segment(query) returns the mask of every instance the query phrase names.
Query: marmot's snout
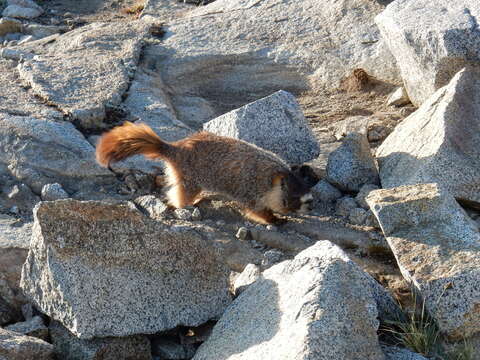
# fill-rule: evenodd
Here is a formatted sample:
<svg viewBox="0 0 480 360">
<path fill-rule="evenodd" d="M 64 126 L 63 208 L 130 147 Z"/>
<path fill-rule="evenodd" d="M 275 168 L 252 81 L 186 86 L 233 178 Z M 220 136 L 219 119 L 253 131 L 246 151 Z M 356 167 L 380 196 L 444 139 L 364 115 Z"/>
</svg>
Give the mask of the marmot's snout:
<svg viewBox="0 0 480 360">
<path fill-rule="evenodd" d="M 301 204 L 300 209 L 297 210 L 297 212 L 303 214 L 307 213 L 311 211 L 313 207 L 312 208 L 313 202 L 313 196 L 311 192 L 308 192 L 300 198 Z"/>
</svg>

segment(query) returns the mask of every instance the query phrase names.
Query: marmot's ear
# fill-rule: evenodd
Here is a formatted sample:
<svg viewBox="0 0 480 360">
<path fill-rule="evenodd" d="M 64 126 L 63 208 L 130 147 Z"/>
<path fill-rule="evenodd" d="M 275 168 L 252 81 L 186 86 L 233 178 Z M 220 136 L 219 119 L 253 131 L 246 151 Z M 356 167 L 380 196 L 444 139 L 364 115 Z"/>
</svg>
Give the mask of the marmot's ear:
<svg viewBox="0 0 480 360">
<path fill-rule="evenodd" d="M 312 187 L 318 183 L 320 179 L 313 169 L 308 165 L 303 164 L 305 165 L 295 165 L 291 166 L 291 169 L 294 174 L 298 177 L 303 180 L 308 187 Z"/>
</svg>

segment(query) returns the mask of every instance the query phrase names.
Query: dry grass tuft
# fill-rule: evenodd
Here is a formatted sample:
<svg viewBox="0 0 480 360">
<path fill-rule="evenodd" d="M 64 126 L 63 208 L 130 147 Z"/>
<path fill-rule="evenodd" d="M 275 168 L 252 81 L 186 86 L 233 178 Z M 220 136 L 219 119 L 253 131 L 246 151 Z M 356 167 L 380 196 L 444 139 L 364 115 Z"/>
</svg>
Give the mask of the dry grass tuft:
<svg viewBox="0 0 480 360">
<path fill-rule="evenodd" d="M 141 13 L 144 9 L 145 5 L 145 1 L 143 0 L 136 0 L 134 4 L 130 6 L 125 7 L 120 11 L 124 14 L 131 15 L 136 17 L 140 16 Z"/>
</svg>

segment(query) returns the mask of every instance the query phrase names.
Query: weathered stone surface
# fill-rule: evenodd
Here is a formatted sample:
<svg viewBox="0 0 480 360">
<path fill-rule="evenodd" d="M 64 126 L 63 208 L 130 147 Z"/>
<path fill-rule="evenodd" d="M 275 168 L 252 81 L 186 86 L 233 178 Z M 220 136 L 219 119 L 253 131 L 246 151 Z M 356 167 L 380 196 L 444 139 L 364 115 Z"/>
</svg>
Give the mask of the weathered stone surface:
<svg viewBox="0 0 480 360">
<path fill-rule="evenodd" d="M 427 360 L 427 358 L 426 358 L 421 355 L 417 353 L 415 353 L 407 349 L 393 346 L 382 346 L 382 349 L 385 355 L 385 360 Z"/>
<path fill-rule="evenodd" d="M 199 114 L 191 109 L 196 108 L 204 116 L 212 111 L 218 116 L 282 89 L 296 94 L 312 88 L 337 88 L 340 79 L 353 69 L 359 67 L 365 69 L 367 73 L 380 78 L 398 79 L 397 70 L 392 56 L 381 39 L 372 20 L 384 7 L 373 1 L 353 0 L 326 0 L 319 7 L 317 0 L 298 1 L 294 0 L 218 0 L 208 5 L 195 9 L 180 19 L 168 23 L 163 41 L 156 48 L 158 66 L 166 87 L 171 90 L 172 102 L 179 103 L 178 119 L 187 123 Z M 205 102 L 199 101 L 199 96 L 208 102 L 209 110 L 204 113 Z"/>
<path fill-rule="evenodd" d="M 0 113 L 0 163 L 4 165 L 13 176 L 27 185 L 39 195 L 44 185 L 57 182 L 61 183 L 68 192 L 75 192 L 81 190 L 94 189 L 99 193 L 99 187 L 116 184 L 116 180 L 113 174 L 96 163 L 94 149 L 85 139 L 81 133 L 71 124 L 66 122 L 56 122 L 29 117 L 9 116 Z"/>
<path fill-rule="evenodd" d="M 336 122 L 329 127 L 334 134 L 335 138 L 338 140 L 340 140 L 351 133 L 355 133 L 360 132 L 362 133 L 367 132 L 368 126 L 373 120 L 373 117 L 363 116 L 352 116 L 343 120 Z"/>
<path fill-rule="evenodd" d="M 152 339 L 152 354 L 157 357 L 161 359 L 170 360 L 179 360 L 190 359 L 194 356 L 196 349 L 195 344 L 179 344 L 178 339 L 167 337 L 159 336 Z"/>
<path fill-rule="evenodd" d="M 337 201 L 335 208 L 336 214 L 344 217 L 348 217 L 350 213 L 353 209 L 357 208 L 357 204 L 355 200 L 355 199 L 350 196 L 345 196 L 343 197 Z"/>
<path fill-rule="evenodd" d="M 16 321 L 16 316 L 15 311 L 4 299 L 0 297 L 0 326 Z"/>
<path fill-rule="evenodd" d="M 44 104 L 31 93 L 21 86 L 15 66 L 15 62 L 3 59 L 0 59 L 0 92 L 2 95 L 2 100 L 0 103 L 0 112 L 12 115 L 20 115 L 25 116 L 32 115 L 38 118 L 62 119 L 63 117 L 61 113 L 53 108 Z M 23 57 L 28 56 L 28 53 L 22 50 L 16 49 L 3 48 L 0 52 L 0 57 L 14 57 L 16 61 Z M 5 19 L 0 19 L 1 23 Z M 0 29 L 2 28 L 0 24 Z"/>
<path fill-rule="evenodd" d="M 323 202 L 331 203 L 337 200 L 342 197 L 342 193 L 336 188 L 327 181 L 323 179 L 317 183 L 311 190 L 313 195 L 316 200 Z"/>
<path fill-rule="evenodd" d="M 6 189 L 5 188 L 6 198 L 1 203 L 8 208 L 15 206 L 20 210 L 18 211 L 24 214 L 30 215 L 33 208 L 40 200 L 40 198 L 32 192 L 32 191 L 27 185 L 23 184 L 16 184 L 11 187 Z"/>
<path fill-rule="evenodd" d="M 28 252 L 31 235 L 31 230 L 32 224 L 1 213 L 0 218 L 0 296 L 18 311 L 24 301 L 19 285 L 22 267 L 27 256 Z"/>
<path fill-rule="evenodd" d="M 399 87 L 388 97 L 387 102 L 386 100 L 387 105 L 394 106 L 401 106 L 406 105 L 410 103 L 410 100 L 406 91 L 404 87 Z"/>
<path fill-rule="evenodd" d="M 56 34 L 66 31 L 67 29 L 63 27 L 55 26 L 51 25 L 31 24 L 26 24 L 23 28 L 23 33 L 29 35 L 33 36 L 33 40 L 39 39 Z"/>
<path fill-rule="evenodd" d="M 259 266 L 252 264 L 248 264 L 243 271 L 235 280 L 233 286 L 233 293 L 237 296 L 247 288 L 251 284 L 255 282 L 261 275 L 261 270 Z"/>
<path fill-rule="evenodd" d="M 210 337 L 198 350 L 194 359 L 290 359 L 384 359 L 376 333 L 378 327 L 377 308 L 371 278 L 350 261 L 343 251 L 328 241 L 322 241 L 300 253 L 293 260 L 283 262 L 266 270 L 258 280 L 247 288 L 228 308 L 214 328 Z"/>
<path fill-rule="evenodd" d="M 43 10 L 41 6 L 38 5 L 35 1 L 31 0 L 7 0 L 7 5 L 15 5 L 27 8 L 31 8 L 36 9 L 40 11 Z"/>
<path fill-rule="evenodd" d="M 123 23 L 96 23 L 82 27 L 58 37 L 54 43 L 45 50 L 41 50 L 42 54 L 19 64 L 18 69 L 21 78 L 30 84 L 34 93 L 46 101 L 53 104 L 65 114 L 85 128 L 102 128 L 102 121 L 106 115 L 106 106 L 115 106 L 121 103 L 123 94 L 127 89 L 141 50 L 141 40 L 146 34 L 148 28 L 145 23 L 132 21 Z"/>
<path fill-rule="evenodd" d="M 251 228 L 250 233 L 252 239 L 267 246 L 287 251 L 291 251 L 296 252 L 303 250 L 312 245 L 312 241 L 304 236 L 301 236 L 297 234 L 288 234 L 275 231 L 267 230 L 260 228 Z"/>
<path fill-rule="evenodd" d="M 134 201 L 137 206 L 142 210 L 146 212 L 151 218 L 156 220 L 164 218 L 165 213 L 168 209 L 167 205 L 160 200 L 156 197 L 152 195 L 147 195 L 136 198 Z"/>
<path fill-rule="evenodd" d="M 291 164 L 300 164 L 313 159 L 319 155 L 319 146 L 308 125 L 298 104 L 293 95 L 285 91 L 279 91 L 271 95 L 225 114 L 210 121 L 203 126 L 204 130 L 220 135 L 243 140 L 275 153 Z"/>
<path fill-rule="evenodd" d="M 344 139 L 341 146 L 331 153 L 328 159 L 327 168 L 327 180 L 341 190 L 355 192 L 359 191 L 362 185 L 367 184 L 379 184 L 379 179 L 378 170 L 374 159 L 371 153 L 367 137 L 365 132 L 351 132 Z"/>
<path fill-rule="evenodd" d="M 60 322 L 78 337 L 86 339 L 108 336 L 123 336 L 140 333 L 153 333 L 173 328 L 179 324 L 194 326 L 219 316 L 230 302 L 228 291 L 228 270 L 220 253 L 207 238 L 208 234 L 187 226 L 169 226 L 165 223 L 151 220 L 136 209 L 133 204 L 123 203 L 115 205 L 98 202 L 81 202 L 67 199 L 54 202 L 42 202 L 34 211 L 35 221 L 30 251 L 22 272 L 21 284 L 26 294 L 39 309 Z"/>
<path fill-rule="evenodd" d="M 360 189 L 360 190 L 355 198 L 356 202 L 363 208 L 367 210 L 369 209 L 369 205 L 367 203 L 365 199 L 371 191 L 378 190 L 380 186 L 373 184 L 364 184 Z"/>
<path fill-rule="evenodd" d="M 349 221 L 353 224 L 357 225 L 361 225 L 364 224 L 368 214 L 367 211 L 362 208 L 356 208 L 352 210 L 351 209 L 349 216 Z"/>
<path fill-rule="evenodd" d="M 43 201 L 53 201 L 68 198 L 69 196 L 67 192 L 66 193 L 61 184 L 56 183 L 52 183 L 54 184 L 48 184 L 44 185 L 41 191 L 41 196 Z"/>
<path fill-rule="evenodd" d="M 466 69 L 458 73 L 452 80 L 449 85 L 439 90 L 414 113 L 400 123 L 379 148 L 376 154 L 379 165 L 382 187 L 388 188 L 404 185 L 427 183 L 438 183 L 449 191 L 459 200 L 474 202 L 480 207 L 480 103 L 478 96 L 480 89 L 480 70 Z"/>
<path fill-rule="evenodd" d="M 39 16 L 44 12 L 35 8 L 24 7 L 16 5 L 8 5 L 3 11 L 1 16 L 15 18 L 27 19 L 31 19 L 35 18 Z"/>
<path fill-rule="evenodd" d="M 179 17 L 192 7 L 184 2 L 176 0 L 146 0 L 144 6 L 141 16 L 147 19 L 151 18 L 154 20 L 158 18 L 164 21 L 173 19 Z"/>
<path fill-rule="evenodd" d="M 366 199 L 377 218 L 405 278 L 413 283 L 425 301 L 426 308 L 436 320 L 441 330 L 452 338 L 466 337 L 480 330 L 480 289 L 478 280 L 480 275 L 480 234 L 473 222 L 447 191 L 441 189 L 435 184 L 419 184 L 421 185 L 403 186 L 391 189 L 373 191 Z"/>
<path fill-rule="evenodd" d="M 145 360 L 152 360 L 150 342 L 146 336 L 140 335 L 124 337 L 110 337 L 87 340 L 77 338 L 58 322 L 54 320 L 49 327 L 56 355 L 58 359 L 67 360 L 95 360 L 99 359 L 106 360 L 126 359 Z"/>
<path fill-rule="evenodd" d="M 480 3 L 474 0 L 439 0 L 434 2 L 423 0 L 412 2 L 408 0 L 398 0 L 393 2 L 379 15 L 375 19 L 382 35 L 396 59 L 408 94 L 413 104 L 419 106 L 429 98 L 437 90 L 448 83 L 457 72 L 469 62 L 480 62 L 480 34 L 478 30 L 479 25 L 476 18 L 480 15 Z"/>
<path fill-rule="evenodd" d="M 0 358 L 8 360 L 53 360 L 53 347 L 52 345 L 41 340 L 33 337 L 22 335 L 18 333 L 0 328 Z"/>
<path fill-rule="evenodd" d="M 329 155 L 341 146 L 341 141 L 336 141 L 327 143 L 319 142 L 321 143 L 319 156 L 315 159 L 306 163 L 307 165 L 311 166 L 317 175 L 322 179 L 326 177 L 326 172 L 328 161 Z"/>
<path fill-rule="evenodd" d="M 39 316 L 35 316 L 30 319 L 23 322 L 16 323 L 5 327 L 6 330 L 13 331 L 21 334 L 30 336 L 38 338 L 45 341 L 48 341 L 49 334 L 48 329 L 45 325 L 42 318 Z"/>
</svg>

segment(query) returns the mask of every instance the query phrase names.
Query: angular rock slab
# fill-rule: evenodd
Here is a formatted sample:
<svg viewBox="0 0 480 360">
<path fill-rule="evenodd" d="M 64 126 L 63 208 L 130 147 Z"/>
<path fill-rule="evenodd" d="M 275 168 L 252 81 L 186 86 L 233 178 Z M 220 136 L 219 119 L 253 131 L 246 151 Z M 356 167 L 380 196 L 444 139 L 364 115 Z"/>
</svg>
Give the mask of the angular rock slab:
<svg viewBox="0 0 480 360">
<path fill-rule="evenodd" d="M 229 272 L 215 250 L 202 234 L 187 227 L 169 227 L 160 222 L 151 220 L 127 203 L 114 205 L 98 202 L 81 202 L 73 200 L 40 203 L 34 211 L 35 220 L 30 251 L 22 272 L 21 284 L 26 294 L 39 309 L 61 323 L 79 338 L 90 339 L 94 337 L 121 336 L 143 333 L 154 333 L 174 328 L 179 325 L 196 326 L 210 319 L 219 317 L 231 300 L 228 290 L 228 280 Z"/>
<path fill-rule="evenodd" d="M 31 85 L 33 92 L 49 103 L 55 106 L 85 128 L 102 127 L 102 121 L 106 115 L 106 105 L 113 106 L 120 104 L 122 100 L 122 96 L 128 87 L 130 79 L 134 75 L 134 71 L 142 46 L 142 39 L 147 34 L 148 26 L 143 22 L 123 22 L 121 23 L 96 23 L 79 28 L 58 37 L 53 45 L 44 53 L 26 61 L 18 65 L 18 70 L 21 78 Z"/>
<path fill-rule="evenodd" d="M 201 345 L 193 360 L 242 359 L 246 360 L 269 359 L 345 359 L 385 359 L 378 341 L 376 331 L 379 325 L 377 318 L 378 313 L 375 299 L 376 283 L 353 263 L 340 248 L 327 241 L 321 241 L 297 255 L 294 260 L 282 262 L 263 272 L 262 277 L 247 287 L 228 308 L 215 326 L 209 339 Z"/>
<path fill-rule="evenodd" d="M 460 71 L 447 86 L 439 90 L 415 112 L 400 123 L 379 148 L 376 154 L 379 167 L 380 177 L 383 188 L 425 183 L 438 183 L 447 189 L 459 200 L 476 203 L 480 207 L 480 101 L 478 95 L 480 91 L 480 70 L 471 68 Z"/>
<path fill-rule="evenodd" d="M 386 9 L 374 19 L 383 37 L 387 43 L 390 50 L 396 59 L 409 97 L 413 104 L 420 106 L 424 102 L 440 88 L 446 85 L 458 71 L 468 63 L 480 61 L 480 36 L 478 18 L 480 14 L 480 3 L 475 0 L 438 0 L 433 2 L 429 0 L 412 1 L 408 0 L 397 0 L 388 5 Z"/>
<path fill-rule="evenodd" d="M 319 146 L 303 115 L 302 111 L 294 96 L 286 91 L 279 91 L 271 95 L 225 114 L 210 121 L 203 126 L 204 130 L 220 135 L 243 140 L 275 153 L 288 162 L 294 164 L 300 164 L 313 159 L 319 155 Z"/>
<path fill-rule="evenodd" d="M 365 198 L 377 218 L 397 261 L 403 276 L 415 286 L 424 300 L 426 308 L 438 323 L 440 330 L 452 338 L 463 338 L 480 331 L 480 233 L 473 222 L 447 191 L 441 189 L 435 184 L 421 184 L 373 191 Z"/>
<path fill-rule="evenodd" d="M 19 313 L 21 306 L 25 300 L 20 289 L 20 285 L 21 270 L 27 256 L 29 250 L 29 246 L 31 235 L 32 223 L 22 223 L 17 219 L 1 213 L 0 218 L 0 298 L 2 298 Z"/>
<path fill-rule="evenodd" d="M 366 72 L 379 78 L 399 79 L 395 63 L 373 22 L 373 17 L 382 11 L 384 7 L 373 1 L 353 0 L 325 0 L 320 7 L 317 0 L 218 0 L 208 5 L 195 9 L 180 19 L 168 23 L 162 43 L 156 47 L 158 67 L 166 86 L 171 89 L 174 104 L 178 101 L 185 110 L 178 113 L 179 119 L 188 123 L 193 112 L 188 102 L 199 110 L 205 107 L 199 98 L 206 100 L 217 116 L 232 110 L 282 89 L 298 94 L 311 88 L 337 88 L 340 79 L 357 67 L 364 68 Z M 196 116 L 203 117 L 203 111 L 198 111 Z"/>
<path fill-rule="evenodd" d="M 98 192 L 99 187 L 103 185 L 111 185 L 116 183 L 114 175 L 109 171 L 99 166 L 96 162 L 94 149 L 83 136 L 73 125 L 67 122 L 57 122 L 27 117 L 5 115 L 0 113 L 0 164 L 6 166 L 13 176 L 27 185 L 39 195 L 44 185 L 59 182 L 69 193 L 93 188 Z"/>
<path fill-rule="evenodd" d="M 326 171 L 327 173 L 327 180 L 341 190 L 349 192 L 358 192 L 364 184 L 379 184 L 379 176 L 377 166 L 371 152 L 367 137 L 366 132 L 352 132 L 345 137 L 341 146 L 331 153 L 328 159 Z"/>
<path fill-rule="evenodd" d="M 53 345 L 50 344 L 44 341 L 33 337 L 27 336 L 11 331 L 0 328 L 0 359 L 13 360 L 53 360 L 54 358 Z"/>
</svg>

